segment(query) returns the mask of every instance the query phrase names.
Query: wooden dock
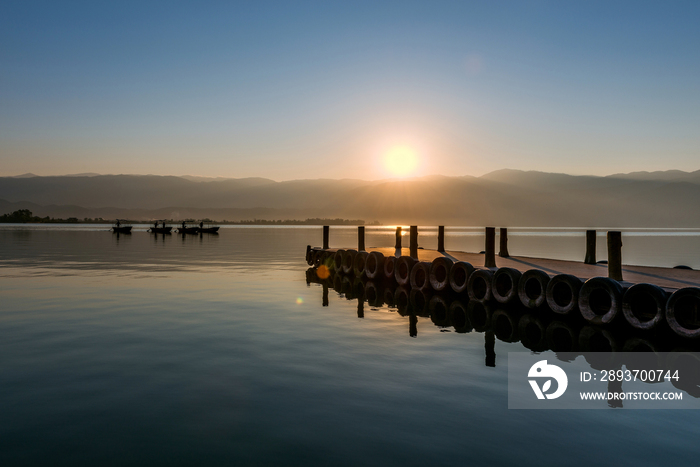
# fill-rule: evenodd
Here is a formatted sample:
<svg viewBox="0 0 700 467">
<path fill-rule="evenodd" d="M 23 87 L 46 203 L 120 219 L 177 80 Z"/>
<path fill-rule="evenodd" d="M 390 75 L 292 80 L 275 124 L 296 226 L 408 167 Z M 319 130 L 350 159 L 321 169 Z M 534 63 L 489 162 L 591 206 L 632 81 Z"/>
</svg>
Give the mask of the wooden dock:
<svg viewBox="0 0 700 467">
<path fill-rule="evenodd" d="M 504 267 L 516 269 L 522 272 L 532 269 L 536 269 L 544 271 L 550 275 L 571 274 L 585 281 L 590 278 L 609 275 L 607 264 L 586 264 L 582 262 L 513 256 L 504 258 L 496 256 L 495 261 L 497 266 L 489 268 L 484 267 L 484 254 L 455 251 L 448 250 L 443 253 L 436 250 L 419 249 L 417 260 L 431 262 L 438 257 L 447 257 L 455 261 L 465 261 L 478 268 L 495 270 Z M 626 286 L 630 286 L 635 283 L 648 283 L 656 285 L 671 292 L 677 289 L 685 287 L 700 287 L 700 270 L 694 270 L 656 267 L 621 265 L 624 279 L 621 283 Z M 410 256 L 410 248 L 399 249 L 370 247 L 366 251 L 379 251 L 385 256 Z M 337 252 L 337 248 L 331 250 Z"/>
<path fill-rule="evenodd" d="M 683 338 L 700 338 L 700 272 L 689 268 L 669 268 L 623 265 L 621 233 L 613 231 L 607 233 L 608 262 L 595 262 L 595 231 L 586 231 L 586 255 L 582 262 L 551 259 L 509 256 L 506 229 L 500 228 L 500 251 L 496 256 L 495 227 L 485 227 L 485 250 L 480 253 L 469 253 L 445 249 L 444 226 L 438 228 L 438 250 L 428 250 L 418 247 L 418 226 L 410 226 L 409 248 L 403 248 L 401 227 L 397 228 L 395 247 L 365 247 L 365 228 L 358 227 L 358 248 L 329 248 L 329 226 L 323 226 L 323 248 L 307 246 L 306 258 L 309 265 L 319 268 L 320 278 L 325 279 L 332 274 L 348 275 L 375 280 L 394 281 L 401 286 L 440 293 L 444 292 L 467 293 L 469 300 L 480 302 L 496 301 L 503 305 L 520 302 L 526 308 L 552 311 L 560 315 L 580 315 L 592 325 L 607 325 L 621 321 L 620 315 L 635 329 L 647 331 L 666 325 Z"/>
</svg>

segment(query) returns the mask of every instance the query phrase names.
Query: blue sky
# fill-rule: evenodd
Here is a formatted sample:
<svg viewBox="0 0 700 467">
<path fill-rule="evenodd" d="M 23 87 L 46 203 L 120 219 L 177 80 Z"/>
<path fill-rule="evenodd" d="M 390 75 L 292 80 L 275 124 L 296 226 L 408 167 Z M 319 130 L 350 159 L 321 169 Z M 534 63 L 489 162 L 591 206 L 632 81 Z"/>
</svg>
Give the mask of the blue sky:
<svg viewBox="0 0 700 467">
<path fill-rule="evenodd" d="M 391 176 L 382 164 L 382 156 L 398 145 L 413 148 L 420 161 L 417 174 L 476 175 L 503 168 L 587 174 L 605 174 L 643 170 L 700 170 L 700 2 L 249 2 L 3 2 L 0 11 L 0 176 L 31 172 L 44 175 L 82 172 L 180 174 L 235 177 L 261 176 L 279 180 L 306 178 L 382 178 Z"/>
</svg>

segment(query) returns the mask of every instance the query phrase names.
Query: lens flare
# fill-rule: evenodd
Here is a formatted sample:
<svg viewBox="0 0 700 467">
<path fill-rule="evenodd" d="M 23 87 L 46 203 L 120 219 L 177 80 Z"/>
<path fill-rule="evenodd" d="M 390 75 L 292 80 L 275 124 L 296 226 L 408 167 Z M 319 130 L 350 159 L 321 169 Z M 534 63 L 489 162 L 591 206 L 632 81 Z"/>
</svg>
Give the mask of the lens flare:
<svg viewBox="0 0 700 467">
<path fill-rule="evenodd" d="M 316 273 L 319 279 L 327 279 L 330 275 L 330 271 L 327 266 L 323 265 L 320 265 L 316 271 Z"/>
<path fill-rule="evenodd" d="M 296 298 L 296 303 L 299 305 L 303 304 L 304 301 L 303 298 L 299 297 Z"/>
</svg>

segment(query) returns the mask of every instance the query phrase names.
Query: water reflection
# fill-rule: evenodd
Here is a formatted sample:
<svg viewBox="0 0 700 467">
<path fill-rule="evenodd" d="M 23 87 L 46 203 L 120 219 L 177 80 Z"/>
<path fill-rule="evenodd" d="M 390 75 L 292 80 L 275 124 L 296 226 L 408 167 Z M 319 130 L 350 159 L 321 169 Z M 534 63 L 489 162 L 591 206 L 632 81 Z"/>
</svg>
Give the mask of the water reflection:
<svg viewBox="0 0 700 467">
<path fill-rule="evenodd" d="M 77 275 L 84 274 L 110 274 L 116 271 L 121 274 L 149 272 L 164 273 L 180 271 L 191 271 L 227 273 L 223 268 L 256 270 L 261 274 L 271 274 L 274 269 L 292 269 L 298 267 L 298 249 L 302 248 L 308 240 L 308 232 L 303 230 L 262 228 L 258 229 L 226 229 L 224 234 L 185 235 L 138 232 L 127 235 L 100 230 L 55 230 L 46 228 L 19 230 L 0 229 L 0 275 L 49 275 L 58 270 L 63 274 Z M 10 266 L 14 271 L 2 271 Z"/>
<path fill-rule="evenodd" d="M 468 299 L 467 294 L 457 295 L 451 292 L 439 294 L 383 282 L 378 282 L 337 274 L 320 280 L 313 267 L 306 270 L 306 284 L 321 284 L 323 292 L 322 303 L 324 307 L 329 306 L 329 290 L 334 289 L 337 297 L 357 301 L 357 318 L 365 318 L 365 302 L 376 310 L 394 311 L 408 322 L 408 336 L 418 338 L 418 319 L 429 321 L 438 328 L 464 334 L 472 332 L 484 333 L 484 362 L 486 367 L 495 367 L 497 362 L 495 346 L 496 340 L 510 344 L 519 343 L 524 349 L 537 353 L 552 351 L 559 361 L 570 363 L 582 356 L 592 370 L 638 369 L 682 368 L 687 378 L 670 383 L 696 398 L 700 396 L 700 362 L 695 354 L 687 353 L 700 351 L 700 343 L 679 338 L 669 330 L 661 328 L 652 332 L 646 332 L 623 326 L 603 328 L 590 325 L 577 315 L 566 316 L 540 310 L 528 309 L 516 302 L 511 305 L 492 308 L 492 304 Z M 611 381 L 608 386 L 609 393 L 623 392 L 623 383 Z M 661 361 L 661 352 L 674 352 L 670 361 Z M 622 401 L 612 400 L 609 407 L 622 407 Z M 636 352 L 637 358 L 622 357 Z"/>
</svg>

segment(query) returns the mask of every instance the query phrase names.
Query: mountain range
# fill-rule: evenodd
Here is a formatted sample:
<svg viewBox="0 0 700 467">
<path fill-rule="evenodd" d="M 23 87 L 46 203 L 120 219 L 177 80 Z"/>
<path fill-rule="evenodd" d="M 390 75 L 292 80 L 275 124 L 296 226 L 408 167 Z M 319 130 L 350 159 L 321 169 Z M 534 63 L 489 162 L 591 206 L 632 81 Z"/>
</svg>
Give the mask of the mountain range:
<svg viewBox="0 0 700 467">
<path fill-rule="evenodd" d="M 700 171 L 637 172 L 605 176 L 583 176 L 505 169 L 480 176 L 431 176 L 401 180 L 313 179 L 278 182 L 263 178 L 245 178 L 235 179 L 182 176 L 81 174 L 65 176 L 37 176 L 26 174 L 16 177 L 0 177 L 0 213 L 29 208 L 38 216 L 125 218 L 140 220 L 163 218 L 210 218 L 219 220 L 333 218 L 342 217 L 393 224 L 472 225 L 567 227 L 700 227 Z"/>
</svg>

